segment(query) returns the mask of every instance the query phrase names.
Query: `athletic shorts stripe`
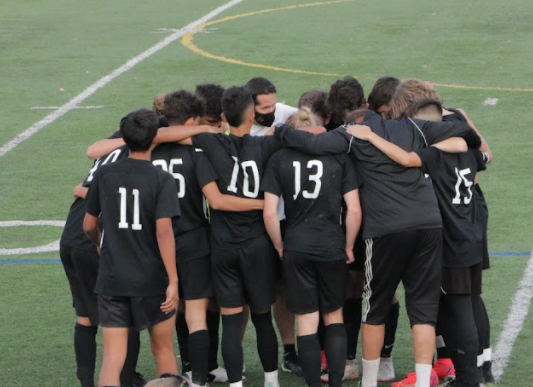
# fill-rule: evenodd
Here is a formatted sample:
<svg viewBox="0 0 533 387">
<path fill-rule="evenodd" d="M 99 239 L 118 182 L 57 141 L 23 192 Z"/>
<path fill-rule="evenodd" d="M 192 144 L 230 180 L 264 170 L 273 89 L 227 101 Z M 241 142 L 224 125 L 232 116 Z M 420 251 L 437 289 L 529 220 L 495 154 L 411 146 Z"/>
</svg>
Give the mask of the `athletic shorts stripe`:
<svg viewBox="0 0 533 387">
<path fill-rule="evenodd" d="M 364 309 L 362 319 L 363 323 L 366 322 L 367 316 L 370 310 L 370 299 L 372 292 L 370 285 L 373 277 L 371 260 L 372 254 L 373 240 L 370 238 L 365 240 L 366 251 L 365 270 L 365 283 L 364 288 L 365 292 Z"/>
</svg>

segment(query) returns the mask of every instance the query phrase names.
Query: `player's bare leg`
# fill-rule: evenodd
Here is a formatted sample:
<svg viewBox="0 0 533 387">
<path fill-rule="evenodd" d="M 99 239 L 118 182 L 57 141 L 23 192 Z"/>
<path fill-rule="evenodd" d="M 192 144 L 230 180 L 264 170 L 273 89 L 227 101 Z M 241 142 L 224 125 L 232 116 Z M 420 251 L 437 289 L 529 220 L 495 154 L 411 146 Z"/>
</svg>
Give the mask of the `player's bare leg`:
<svg viewBox="0 0 533 387">
<path fill-rule="evenodd" d="M 174 316 L 149 328 L 151 346 L 152 352 L 156 361 L 156 372 L 158 376 L 164 373 L 178 374 L 178 368 L 175 357 L 173 341 L 173 335 L 175 324 L 175 316 Z"/>
<path fill-rule="evenodd" d="M 383 345 L 385 332 L 385 324 L 377 325 L 372 325 L 364 323 L 362 329 L 363 351 L 363 374 L 361 387 L 372 387 L 377 385 L 377 376 L 379 367 L 380 355 L 381 349 Z"/>
<path fill-rule="evenodd" d="M 112 328 L 102 327 L 104 344 L 103 356 L 103 360 L 99 378 L 99 386 L 120 386 L 120 374 L 126 359 L 127 349 L 127 345 L 129 328 Z"/>
<path fill-rule="evenodd" d="M 196 385 L 201 386 L 205 386 L 207 382 L 208 365 L 209 355 L 209 334 L 207 330 L 206 314 L 208 302 L 208 298 L 196 300 L 185 300 L 186 306 L 185 312 L 186 320 L 189 331 L 189 357 L 192 369 L 192 382 Z"/>
</svg>

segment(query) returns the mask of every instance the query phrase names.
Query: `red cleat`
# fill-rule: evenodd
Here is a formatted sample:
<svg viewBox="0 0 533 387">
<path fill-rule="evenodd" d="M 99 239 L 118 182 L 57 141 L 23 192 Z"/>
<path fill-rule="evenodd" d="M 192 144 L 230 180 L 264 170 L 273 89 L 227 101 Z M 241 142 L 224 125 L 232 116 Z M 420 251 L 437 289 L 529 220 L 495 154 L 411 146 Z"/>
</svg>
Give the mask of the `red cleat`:
<svg viewBox="0 0 533 387">
<path fill-rule="evenodd" d="M 390 385 L 393 387 L 415 387 L 416 383 L 416 372 L 415 372 L 408 374 L 406 378 L 400 381 L 394 382 Z M 434 369 L 433 368 L 431 373 L 430 380 L 430 386 L 433 387 L 439 386 L 439 379 Z"/>
<path fill-rule="evenodd" d="M 449 357 L 444 359 L 437 359 L 434 365 L 434 369 L 440 379 L 447 381 L 455 379 L 456 375 L 454 366 L 452 361 Z"/>
</svg>

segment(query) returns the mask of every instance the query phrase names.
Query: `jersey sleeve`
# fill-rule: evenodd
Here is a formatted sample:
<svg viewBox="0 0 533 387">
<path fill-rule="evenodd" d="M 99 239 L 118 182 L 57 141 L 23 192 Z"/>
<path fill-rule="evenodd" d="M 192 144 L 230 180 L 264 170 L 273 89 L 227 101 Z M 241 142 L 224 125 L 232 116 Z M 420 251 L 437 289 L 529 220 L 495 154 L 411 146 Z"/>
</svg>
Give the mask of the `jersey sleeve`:
<svg viewBox="0 0 533 387">
<path fill-rule="evenodd" d="M 110 139 L 114 139 L 121 138 L 123 137 L 121 132 L 119 130 L 115 131 L 110 137 L 107 138 Z"/>
<path fill-rule="evenodd" d="M 292 148 L 312 155 L 327 155 L 345 153 L 349 152 L 350 136 L 348 137 L 344 128 L 340 128 L 336 130 L 316 135 L 303 131 L 295 129 L 287 125 L 277 125 L 274 136 L 279 139 L 284 147 Z"/>
<path fill-rule="evenodd" d="M 173 178 L 169 173 L 163 172 L 164 176 L 162 179 L 162 185 L 157 197 L 156 206 L 156 219 L 179 217 L 181 213 L 177 193 L 177 188 Z"/>
<path fill-rule="evenodd" d="M 481 140 L 475 131 L 466 124 L 461 122 L 440 122 L 413 120 L 415 123 L 421 130 L 426 140 L 428 146 L 452 137 L 461 137 L 466 141 L 469 148 L 479 148 L 481 145 Z M 421 128 L 418 124 L 422 123 Z"/>
<path fill-rule="evenodd" d="M 472 150 L 473 153 L 476 160 L 477 172 L 486 170 L 486 165 L 488 162 L 489 158 L 487 153 L 477 150 Z"/>
<path fill-rule="evenodd" d="M 99 217 L 101 210 L 101 206 L 99 194 L 99 179 L 100 175 L 99 173 L 95 173 L 94 177 L 89 187 L 88 192 L 85 199 L 87 207 L 87 213 L 95 217 Z"/>
<path fill-rule="evenodd" d="M 346 155 L 342 155 L 341 158 L 343 166 L 343 174 L 342 191 L 342 195 L 359 188 L 361 185 L 361 181 L 357 173 L 355 168 L 354 163 L 350 157 Z"/>
<path fill-rule="evenodd" d="M 261 183 L 261 187 L 262 191 L 270 193 L 279 196 L 282 194 L 282 189 L 279 178 L 278 171 L 278 167 L 279 153 L 271 157 L 268 163 Z"/>
<path fill-rule="evenodd" d="M 195 171 L 197 180 L 201 188 L 212 182 L 216 181 L 218 177 L 211 164 L 209 160 L 200 148 L 195 148 Z"/>
<path fill-rule="evenodd" d="M 438 173 L 441 156 L 441 151 L 434 147 L 429 147 L 421 149 L 416 152 L 419 157 L 420 157 L 422 164 L 421 168 L 423 172 L 428 174 L 434 177 Z"/>
</svg>

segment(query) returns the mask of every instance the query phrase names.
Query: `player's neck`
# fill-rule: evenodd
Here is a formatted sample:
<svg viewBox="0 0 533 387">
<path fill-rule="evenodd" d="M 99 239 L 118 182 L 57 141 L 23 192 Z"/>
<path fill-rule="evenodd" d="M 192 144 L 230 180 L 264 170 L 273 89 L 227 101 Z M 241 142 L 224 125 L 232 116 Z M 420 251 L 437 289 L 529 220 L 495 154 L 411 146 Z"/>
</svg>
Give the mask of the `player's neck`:
<svg viewBox="0 0 533 387">
<path fill-rule="evenodd" d="M 151 160 L 151 150 L 149 150 L 145 152 L 131 152 L 128 157 L 136 160 L 140 160 L 149 161 Z"/>
<path fill-rule="evenodd" d="M 242 137 L 247 134 L 250 134 L 251 127 L 252 126 L 248 124 L 244 124 L 238 127 L 234 127 L 230 126 L 230 133 L 235 136 L 240 137 Z"/>
</svg>

